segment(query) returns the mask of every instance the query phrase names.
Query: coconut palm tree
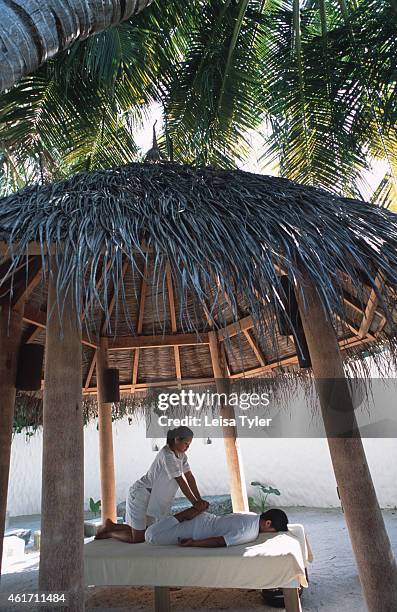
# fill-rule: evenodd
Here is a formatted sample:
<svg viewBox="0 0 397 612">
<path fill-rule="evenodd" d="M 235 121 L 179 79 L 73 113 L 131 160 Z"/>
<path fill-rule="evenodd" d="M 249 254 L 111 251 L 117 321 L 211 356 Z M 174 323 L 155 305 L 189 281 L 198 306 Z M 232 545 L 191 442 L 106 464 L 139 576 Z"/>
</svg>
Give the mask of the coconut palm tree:
<svg viewBox="0 0 397 612">
<path fill-rule="evenodd" d="M 181 157 L 223 165 L 236 164 L 236 157 L 244 153 L 244 139 L 249 129 L 258 129 L 267 122 L 263 160 L 276 160 L 280 174 L 306 184 L 319 185 L 329 190 L 350 195 L 359 195 L 363 173 L 370 165 L 370 153 L 387 161 L 389 176 L 393 177 L 397 152 L 394 126 L 397 107 L 394 93 L 396 85 L 395 60 L 397 49 L 397 23 L 394 5 L 387 1 L 361 0 L 347 7 L 343 1 L 284 0 L 225 2 L 213 0 L 207 3 L 202 19 L 191 33 L 185 62 L 178 67 L 167 98 L 168 130 Z"/>
<path fill-rule="evenodd" d="M 176 160 L 230 167 L 244 162 L 250 150 L 247 134 L 252 130 L 263 132 L 262 163 L 277 163 L 280 175 L 347 195 L 361 196 L 363 171 L 369 168 L 373 157 L 385 160 L 386 173 L 376 192 L 383 206 L 395 205 L 397 154 L 394 120 L 396 113 L 394 58 L 397 52 L 397 26 L 393 5 L 387 1 L 361 0 L 348 9 L 343 2 L 306 0 L 300 7 L 297 0 L 214 0 L 192 3 L 174 2 L 171 8 L 156 0 L 143 15 L 75 44 L 0 99 L 0 141 L 3 145 L 3 161 L 14 186 L 20 157 L 35 159 L 36 174 L 41 177 L 38 150 L 57 151 L 57 167 L 62 176 L 82 169 L 108 166 L 133 159 L 137 154 L 132 135 L 149 104 L 155 102 L 163 106 L 165 130 L 163 143 Z"/>
<path fill-rule="evenodd" d="M 177 0 L 170 7 L 156 0 L 142 16 L 78 42 L 31 76 L 23 79 L 0 99 L 0 136 L 3 164 L 12 189 L 29 181 L 32 175 L 42 180 L 67 176 L 83 169 L 94 169 L 131 161 L 138 153 L 133 137 L 134 129 L 151 103 L 161 103 L 164 113 L 163 145 L 175 160 L 229 167 L 243 161 L 249 150 L 247 133 L 252 129 L 264 131 L 264 158 L 273 158 L 278 164 L 280 174 L 306 184 L 320 186 L 340 194 L 355 195 L 360 193 L 362 172 L 370 165 L 372 156 L 386 160 L 388 169 L 373 196 L 377 204 L 391 206 L 396 189 L 397 143 L 394 125 L 397 114 L 395 59 L 397 52 L 397 8 L 395 0 L 356 0 L 348 5 L 344 0 L 230 0 L 197 1 L 193 7 Z M 338 464 L 338 469 L 350 477 L 353 472 L 351 466 Z M 378 543 L 388 538 L 380 522 Z M 371 497 L 374 514 L 380 516 L 376 497 Z M 358 564 L 365 565 L 364 554 L 358 552 Z"/>
<path fill-rule="evenodd" d="M 22 77 L 34 71 L 45 61 L 68 47 L 76 40 L 80 40 L 118 24 L 138 13 L 149 5 L 152 0 L 115 0 L 105 3 L 100 0 L 42 0 L 35 2 L 28 0 L 21 0 L 17 3 L 0 0 L 0 36 L 2 43 L 0 47 L 0 63 L 2 67 L 0 75 L 0 91 L 10 87 Z"/>
<path fill-rule="evenodd" d="M 199 6 L 185 6 L 184 0 L 175 0 L 172 7 L 162 2 L 154 2 L 150 8 L 141 15 L 82 41 L 78 41 L 71 47 L 43 65 L 33 74 L 23 78 L 9 91 L 0 96 L 0 169 L 0 189 L 4 194 L 34 180 L 58 179 L 81 171 L 113 166 L 137 159 L 138 151 L 134 141 L 134 134 L 153 102 L 162 103 L 176 64 L 183 56 L 183 50 L 191 22 L 198 18 Z"/>
</svg>

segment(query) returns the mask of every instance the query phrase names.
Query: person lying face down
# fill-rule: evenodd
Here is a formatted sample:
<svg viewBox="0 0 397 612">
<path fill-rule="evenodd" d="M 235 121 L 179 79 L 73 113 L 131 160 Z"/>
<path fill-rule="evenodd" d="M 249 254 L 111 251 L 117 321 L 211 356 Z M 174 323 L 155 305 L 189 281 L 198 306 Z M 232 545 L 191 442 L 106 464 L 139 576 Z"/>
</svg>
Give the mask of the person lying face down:
<svg viewBox="0 0 397 612">
<path fill-rule="evenodd" d="M 219 516 L 206 512 L 201 512 L 194 508 L 189 508 L 179 513 L 163 519 L 148 527 L 145 534 L 145 541 L 156 545 L 173 545 L 203 547 L 220 547 L 244 544 L 256 540 L 260 533 L 287 531 L 288 517 L 281 509 L 271 509 L 261 515 L 248 513 L 235 513 Z"/>
</svg>

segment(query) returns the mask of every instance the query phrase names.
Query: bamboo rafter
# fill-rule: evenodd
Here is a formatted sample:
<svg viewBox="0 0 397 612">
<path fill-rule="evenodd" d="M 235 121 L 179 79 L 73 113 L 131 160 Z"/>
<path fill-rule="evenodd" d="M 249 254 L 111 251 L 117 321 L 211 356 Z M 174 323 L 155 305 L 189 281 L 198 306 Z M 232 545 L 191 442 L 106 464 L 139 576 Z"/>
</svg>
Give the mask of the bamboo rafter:
<svg viewBox="0 0 397 612">
<path fill-rule="evenodd" d="M 250 324 L 250 327 L 244 327 L 242 330 L 240 325 L 240 331 L 242 331 L 245 337 L 255 356 L 259 362 L 261 366 L 264 366 L 266 362 L 265 358 L 254 337 L 249 328 L 253 326 L 253 322 L 252 317 L 247 317 L 247 321 L 246 325 Z M 224 344 L 221 345 L 222 354 L 227 370 L 229 376 L 230 374 L 230 368 L 228 363 L 227 356 Z M 221 291 L 224 297 L 229 305 L 229 306 L 233 311 L 233 306 L 230 299 L 228 295 L 225 291 Z M 220 291 L 220 283 L 219 278 L 216 278 L 216 285 Z"/>
<path fill-rule="evenodd" d="M 171 329 L 173 333 L 177 333 L 176 310 L 175 305 L 175 301 L 171 269 L 169 262 L 167 262 L 166 276 L 169 305 L 171 324 Z M 181 370 L 181 364 L 179 346 L 175 345 L 174 348 L 174 356 L 175 362 L 176 378 L 180 381 L 182 377 Z"/>
<path fill-rule="evenodd" d="M 375 288 L 372 288 L 360 327 L 358 335 L 361 338 L 365 337 L 368 333 L 374 317 L 378 303 L 378 299 L 377 294 Z M 383 284 L 382 273 L 377 273 L 375 280 L 375 284 L 378 290 L 380 290 Z"/>
<path fill-rule="evenodd" d="M 19 292 L 14 295 L 12 301 L 12 307 L 17 310 L 26 300 L 31 294 L 41 281 L 42 275 L 42 264 L 41 259 L 37 258 L 31 265 L 29 276 L 26 285 L 21 288 Z"/>
<path fill-rule="evenodd" d="M 144 266 L 143 275 L 141 280 L 139 305 L 138 312 L 138 318 L 136 327 L 138 335 L 142 333 L 144 316 L 146 296 L 147 276 L 148 268 L 148 264 L 146 259 Z M 133 393 L 137 385 L 138 371 L 139 363 L 140 351 L 139 347 L 136 347 L 133 353 L 132 374 L 132 380 L 130 388 L 131 393 Z"/>
<path fill-rule="evenodd" d="M 89 388 L 96 364 L 96 349 L 93 353 L 88 369 L 84 385 L 83 393 Z"/>
<path fill-rule="evenodd" d="M 134 390 L 145 390 L 158 387 L 176 387 L 180 384 L 183 386 L 191 386 L 198 385 L 213 384 L 218 377 L 225 377 L 220 370 L 216 369 L 215 377 L 197 378 L 183 378 L 179 381 L 176 379 L 165 380 L 161 379 L 156 381 L 137 383 Z M 298 360 L 296 355 L 295 355 L 271 362 L 262 367 L 254 368 L 235 373 L 229 375 L 231 379 L 236 379 L 249 378 L 270 372 L 283 366 L 298 365 Z M 348 338 L 339 340 L 339 345 L 341 350 L 359 346 L 370 342 L 370 338 L 366 338 L 359 340 L 356 335 Z M 121 384 L 120 389 L 122 393 L 129 393 L 131 389 L 131 384 Z M 97 391 L 96 387 L 83 388 L 83 394 L 95 394 Z M 216 357 L 214 354 L 214 365 Z M 218 363 L 219 361 L 219 352 L 218 354 Z"/>
</svg>

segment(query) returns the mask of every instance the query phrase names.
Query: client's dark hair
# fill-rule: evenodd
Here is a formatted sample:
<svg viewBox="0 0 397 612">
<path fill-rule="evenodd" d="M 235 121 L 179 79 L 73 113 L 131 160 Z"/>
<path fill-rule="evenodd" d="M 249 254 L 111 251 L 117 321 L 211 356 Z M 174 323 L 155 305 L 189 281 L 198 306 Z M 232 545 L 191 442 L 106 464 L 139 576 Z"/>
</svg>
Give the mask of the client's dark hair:
<svg viewBox="0 0 397 612">
<path fill-rule="evenodd" d="M 260 517 L 261 520 L 271 520 L 272 526 L 277 532 L 282 531 L 288 531 L 288 518 L 285 512 L 279 509 L 275 509 L 273 508 L 261 514 Z"/>
<path fill-rule="evenodd" d="M 167 444 L 172 448 L 174 446 L 176 438 L 193 438 L 194 435 L 192 430 L 185 426 L 180 426 L 173 429 L 171 429 L 167 432 L 167 436 L 166 440 Z"/>
</svg>

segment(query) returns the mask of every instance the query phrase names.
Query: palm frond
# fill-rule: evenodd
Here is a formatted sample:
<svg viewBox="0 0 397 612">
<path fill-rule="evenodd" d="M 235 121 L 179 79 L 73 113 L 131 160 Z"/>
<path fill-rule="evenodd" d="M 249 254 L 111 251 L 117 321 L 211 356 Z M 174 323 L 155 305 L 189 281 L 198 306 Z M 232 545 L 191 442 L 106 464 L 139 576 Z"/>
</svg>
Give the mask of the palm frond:
<svg viewBox="0 0 397 612">
<path fill-rule="evenodd" d="M 376 188 L 372 196 L 371 201 L 379 206 L 386 208 L 394 212 L 397 212 L 397 188 L 395 179 L 387 172 Z"/>
<path fill-rule="evenodd" d="M 336 30 L 341 26 L 332 4 L 322 2 L 320 15 L 317 10 L 308 9 L 304 12 L 298 10 L 298 3 L 274 2 L 266 23 L 268 46 L 264 48 L 264 63 L 268 69 L 264 103 L 270 116 L 272 130 L 264 156 L 272 159 L 280 157 L 280 174 L 306 184 L 314 184 L 339 193 L 344 193 L 348 185 L 351 192 L 357 189 L 357 183 L 360 173 L 367 167 L 366 152 L 361 142 L 352 135 L 349 125 L 352 112 L 348 103 L 341 104 L 337 97 L 341 88 L 340 67 L 343 63 L 343 58 L 333 44 L 335 29 L 330 31 L 330 23 Z"/>
<path fill-rule="evenodd" d="M 263 113 L 259 106 L 260 72 L 257 50 L 261 34 L 260 18 L 262 5 L 255 0 L 223 0 L 212 0 L 203 7 L 201 20 L 190 34 L 185 59 L 176 72 L 166 101 L 166 112 L 169 132 L 179 159 L 213 164 L 220 166 L 235 166 L 236 159 L 243 159 L 247 151 L 246 133 L 248 129 L 259 126 Z"/>
<path fill-rule="evenodd" d="M 172 10 L 164 2 L 154 2 L 144 15 L 93 36 L 84 41 L 78 41 L 72 47 L 44 66 L 35 74 L 23 80 L 0 98 L 0 141 L 8 154 L 7 159 L 13 161 L 22 177 L 34 167 L 33 178 L 41 179 L 43 160 L 50 161 L 46 168 L 46 176 L 55 180 L 85 168 L 101 168 L 136 160 L 140 155 L 133 138 L 133 131 L 141 125 L 150 103 L 164 97 L 164 89 L 173 69 L 173 65 L 181 55 L 184 38 L 191 19 L 198 14 L 198 7 L 182 9 L 182 2 L 176 1 Z M 2 184 L 3 192 L 15 184 L 3 177 Z"/>
</svg>

